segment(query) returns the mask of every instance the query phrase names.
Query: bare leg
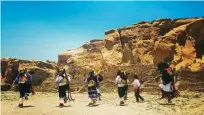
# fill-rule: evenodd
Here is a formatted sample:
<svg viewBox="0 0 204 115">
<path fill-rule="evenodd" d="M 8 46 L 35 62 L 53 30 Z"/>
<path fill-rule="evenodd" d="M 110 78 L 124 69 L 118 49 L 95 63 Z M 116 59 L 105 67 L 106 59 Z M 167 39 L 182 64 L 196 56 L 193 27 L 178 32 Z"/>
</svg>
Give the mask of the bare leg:
<svg viewBox="0 0 204 115">
<path fill-rule="evenodd" d="M 23 107 L 23 98 L 21 98 L 19 99 L 19 103 L 18 107 Z"/>
<path fill-rule="evenodd" d="M 71 91 L 70 93 L 69 91 L 71 100 L 75 100 L 72 98 Z"/>
<path fill-rule="evenodd" d="M 75 100 L 72 98 L 71 91 L 68 91 L 69 99 L 71 101 Z"/>
<path fill-rule="evenodd" d="M 68 100 L 71 101 L 70 97 L 70 93 L 68 89 Z"/>
<path fill-rule="evenodd" d="M 93 105 L 97 104 L 96 103 L 97 98 L 96 100 L 94 97 L 93 101 Z"/>
<path fill-rule="evenodd" d="M 101 96 L 99 88 L 97 88 L 97 90 L 99 101 L 101 101 Z"/>
<path fill-rule="evenodd" d="M 161 98 L 165 98 L 165 93 L 162 89 L 161 92 L 162 95 Z"/>
<path fill-rule="evenodd" d="M 64 105 L 64 98 L 60 98 L 59 101 L 59 107 L 63 107 Z"/>
<path fill-rule="evenodd" d="M 172 100 L 171 93 L 167 93 L 168 99 L 168 103 L 172 103 L 171 98 Z"/>
<path fill-rule="evenodd" d="M 89 99 L 89 105 L 88 103 L 89 107 L 91 105 L 93 105 L 92 99 L 90 97 Z"/>
</svg>

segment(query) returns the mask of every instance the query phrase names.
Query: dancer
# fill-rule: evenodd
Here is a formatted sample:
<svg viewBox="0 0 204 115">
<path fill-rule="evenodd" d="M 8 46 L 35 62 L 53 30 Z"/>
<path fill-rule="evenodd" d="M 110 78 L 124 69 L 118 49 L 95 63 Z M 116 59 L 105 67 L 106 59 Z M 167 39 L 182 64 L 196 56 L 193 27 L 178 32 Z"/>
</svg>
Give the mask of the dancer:
<svg viewBox="0 0 204 115">
<path fill-rule="evenodd" d="M 128 73 L 124 72 L 125 78 L 127 78 L 126 82 L 125 91 L 125 95 L 124 100 L 127 100 L 128 92 L 128 84 L 129 82 L 128 77 Z"/>
<path fill-rule="evenodd" d="M 28 100 L 28 97 L 31 92 L 33 96 L 34 94 L 35 96 L 35 92 L 33 87 L 32 84 L 33 83 L 29 83 L 28 82 L 27 87 L 30 87 L 29 90 L 27 90 L 26 94 L 25 99 Z M 31 76 L 35 73 L 34 72 L 33 70 L 28 71 L 26 67 L 25 70 L 25 75 L 30 76 Z"/>
<path fill-rule="evenodd" d="M 138 78 L 138 75 L 134 75 L 134 80 L 133 85 L 136 99 L 136 100 L 138 103 L 140 98 L 143 102 L 144 100 L 144 99 L 140 94 L 140 82 Z"/>
<path fill-rule="evenodd" d="M 85 82 L 88 88 L 88 90 L 89 104 L 87 105 L 91 106 L 96 104 L 96 102 L 98 95 L 97 91 L 98 83 L 99 82 L 97 78 L 94 74 L 94 71 L 90 71 L 88 77 L 85 78 Z"/>
<path fill-rule="evenodd" d="M 71 82 L 71 78 L 70 74 L 67 74 L 65 69 L 62 69 L 62 73 L 65 78 L 67 78 L 67 84 L 66 85 L 68 93 L 67 98 L 66 96 L 64 100 L 74 101 L 74 99 L 72 99 L 70 85 Z M 62 66 L 61 68 L 63 68 Z"/>
<path fill-rule="evenodd" d="M 127 79 L 124 72 L 121 72 L 120 69 L 117 73 L 117 76 L 115 80 L 116 84 L 118 87 L 118 93 L 120 100 L 120 105 L 124 105 L 124 100 L 126 93 L 126 87 L 125 87 L 127 83 Z"/>
<path fill-rule="evenodd" d="M 99 101 L 101 101 L 101 95 L 100 88 L 100 84 L 103 80 L 103 76 L 99 73 L 96 74 L 98 82 L 98 83 L 97 87 L 98 85 L 97 90 Z"/>
<path fill-rule="evenodd" d="M 68 99 L 69 101 L 73 101 L 76 100 L 72 98 L 70 85 L 71 83 L 71 78 L 70 74 L 67 75 L 68 79 L 67 89 L 68 91 Z"/>
<path fill-rule="evenodd" d="M 19 103 L 18 107 L 22 108 L 23 107 L 23 103 L 24 99 L 27 100 L 28 100 L 28 98 L 30 91 L 30 86 L 32 85 L 30 85 L 32 82 L 32 76 L 27 74 L 26 75 L 26 70 L 24 69 L 20 69 L 19 74 L 14 81 L 14 84 L 18 84 L 20 94 Z"/>
<path fill-rule="evenodd" d="M 161 76 L 160 76 L 162 83 L 162 85 L 160 86 L 162 89 L 162 98 L 167 97 L 168 101 L 168 103 L 172 103 L 172 94 L 175 87 L 173 87 L 174 85 L 174 77 L 172 69 L 171 69 L 167 63 L 163 62 L 162 62 L 158 64 L 158 68 L 160 72 Z"/>
<path fill-rule="evenodd" d="M 68 80 L 67 76 L 64 75 L 63 71 L 60 71 L 59 75 L 57 76 L 56 81 L 57 82 L 59 87 L 58 86 L 59 98 L 59 107 L 63 107 L 65 102 L 66 103 L 67 103 L 67 99 L 66 92 L 67 88 Z"/>
</svg>

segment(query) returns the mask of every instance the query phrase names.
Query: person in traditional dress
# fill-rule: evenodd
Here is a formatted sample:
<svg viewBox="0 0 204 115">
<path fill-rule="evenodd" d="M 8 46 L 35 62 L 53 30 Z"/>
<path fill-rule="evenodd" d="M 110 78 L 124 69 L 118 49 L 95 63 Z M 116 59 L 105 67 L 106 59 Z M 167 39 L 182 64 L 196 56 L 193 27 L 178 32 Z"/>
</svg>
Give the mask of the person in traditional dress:
<svg viewBox="0 0 204 115">
<path fill-rule="evenodd" d="M 124 100 L 127 100 L 128 92 L 128 84 L 129 82 L 128 77 L 128 73 L 124 72 L 124 75 L 126 79 L 126 83 L 127 82 L 125 87 L 126 91 L 125 89 L 126 96 L 125 94 Z"/>
<path fill-rule="evenodd" d="M 98 83 L 97 87 L 98 85 L 97 89 L 98 97 L 99 101 L 101 101 L 101 97 L 100 84 L 103 80 L 103 76 L 99 73 L 96 73 L 97 78 L 98 82 Z"/>
<path fill-rule="evenodd" d="M 124 72 L 118 71 L 117 76 L 115 80 L 115 82 L 118 87 L 118 93 L 120 100 L 120 105 L 124 105 L 124 99 L 126 95 L 126 91 L 127 79 Z"/>
<path fill-rule="evenodd" d="M 58 86 L 59 98 L 59 107 L 63 107 L 65 102 L 66 104 L 67 102 L 67 98 L 66 93 L 68 81 L 68 77 L 64 75 L 63 71 L 60 71 L 60 72 L 56 79 L 56 83 L 58 83 L 59 88 Z"/>
<path fill-rule="evenodd" d="M 27 87 L 31 87 L 27 90 L 26 94 L 26 98 L 25 96 L 26 100 L 28 100 L 28 97 L 31 92 L 33 96 L 34 94 L 35 96 L 35 92 L 34 89 L 32 85 L 32 83 L 28 83 L 27 86 Z M 34 72 L 33 70 L 28 71 L 26 67 L 25 69 L 25 73 L 27 76 L 31 76 L 35 73 Z"/>
<path fill-rule="evenodd" d="M 65 97 L 65 100 L 69 99 L 67 100 L 71 101 L 74 101 L 74 99 L 72 99 L 70 85 L 71 81 L 71 77 L 70 74 L 67 74 L 65 69 L 62 69 L 62 73 L 65 78 L 67 78 L 67 84 L 66 85 L 68 93 L 67 97 Z"/>
<path fill-rule="evenodd" d="M 168 101 L 168 103 L 172 103 L 171 98 L 172 100 L 172 95 L 174 88 L 173 90 L 174 86 L 173 88 L 174 84 L 174 77 L 173 72 L 172 70 L 166 62 L 162 62 L 158 64 L 158 68 L 160 72 L 161 76 L 161 78 L 160 76 L 162 84 L 160 86 L 162 89 L 162 95 L 163 99 L 165 97 L 167 97 Z"/>
<path fill-rule="evenodd" d="M 28 98 L 30 91 L 30 87 L 31 89 L 30 85 L 32 82 L 32 76 L 28 74 L 26 74 L 26 70 L 25 69 L 21 69 L 19 72 L 18 76 L 15 78 L 14 83 L 14 84 L 18 84 L 20 96 L 19 101 L 18 107 L 22 108 L 23 107 L 23 103 L 24 99 L 27 100 L 28 100 Z"/>
<path fill-rule="evenodd" d="M 140 94 L 140 82 L 138 78 L 138 75 L 134 75 L 134 80 L 133 85 L 136 99 L 136 100 L 138 103 L 140 98 L 143 102 L 144 100 L 144 99 Z"/>
<path fill-rule="evenodd" d="M 88 103 L 89 106 L 97 104 L 96 103 L 98 95 L 97 89 L 98 85 L 98 81 L 99 82 L 96 76 L 94 75 L 94 71 L 90 71 L 88 76 L 85 78 L 85 82 L 88 88 L 88 92 L 89 104 Z"/>
<path fill-rule="evenodd" d="M 72 98 L 70 85 L 72 80 L 71 79 L 71 75 L 69 74 L 67 75 L 68 79 L 67 89 L 68 91 L 68 99 L 69 101 L 73 101 L 76 100 Z"/>
</svg>

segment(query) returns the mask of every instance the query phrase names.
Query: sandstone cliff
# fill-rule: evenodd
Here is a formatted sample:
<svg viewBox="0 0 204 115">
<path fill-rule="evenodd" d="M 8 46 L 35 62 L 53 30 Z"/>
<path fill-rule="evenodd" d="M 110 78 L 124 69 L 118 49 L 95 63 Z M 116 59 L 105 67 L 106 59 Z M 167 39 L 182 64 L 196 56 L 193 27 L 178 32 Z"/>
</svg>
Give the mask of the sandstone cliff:
<svg viewBox="0 0 204 115">
<path fill-rule="evenodd" d="M 180 89 L 191 89 L 195 90 L 204 88 L 204 18 L 192 18 L 190 19 L 160 19 L 149 22 L 143 21 L 133 25 L 117 29 L 110 30 L 105 32 L 105 40 L 100 40 L 96 39 L 89 42 L 74 50 L 68 50 L 63 52 L 58 55 L 58 64 L 62 64 L 66 68 L 67 72 L 71 75 L 72 79 L 71 87 L 75 90 L 85 91 L 84 82 L 84 78 L 92 68 L 98 73 L 101 73 L 104 77 L 104 82 L 102 82 L 101 87 L 102 91 L 106 91 L 111 92 L 116 89 L 114 84 L 114 80 L 118 69 L 125 71 L 129 74 L 129 79 L 131 84 L 133 74 L 138 74 L 145 90 L 146 91 L 152 91 L 156 89 L 157 84 L 152 78 L 152 74 L 155 70 L 158 63 L 164 60 L 167 60 L 171 62 L 171 66 L 179 73 L 180 79 Z M 1 80 L 2 88 L 6 90 L 9 89 L 16 75 L 19 68 L 19 64 L 24 66 L 29 70 L 34 71 L 33 80 L 33 84 L 38 91 L 56 91 L 57 86 L 54 81 L 58 68 L 57 64 L 53 62 L 30 61 L 26 60 L 1 58 Z"/>
<path fill-rule="evenodd" d="M 105 40 L 92 40 L 88 43 L 85 44 L 78 49 L 65 51 L 58 55 L 58 63 L 66 65 L 68 70 L 76 80 L 77 78 L 80 85 L 83 81 L 83 78 L 91 68 L 101 73 L 105 76 L 106 80 L 111 82 L 114 80 L 116 72 L 119 69 L 125 70 L 129 73 L 133 74 L 135 73 L 141 75 L 142 80 L 147 83 L 147 81 L 151 82 L 151 72 L 155 70 L 155 65 L 164 60 L 167 60 L 171 62 L 171 66 L 177 70 L 187 71 L 191 73 L 196 76 L 203 81 L 204 59 L 204 18 L 192 18 L 188 19 L 160 19 L 149 22 L 143 21 L 138 23 L 131 26 L 124 27 L 117 29 L 110 30 L 105 32 Z M 204 85 L 202 81 L 201 86 Z"/>
</svg>

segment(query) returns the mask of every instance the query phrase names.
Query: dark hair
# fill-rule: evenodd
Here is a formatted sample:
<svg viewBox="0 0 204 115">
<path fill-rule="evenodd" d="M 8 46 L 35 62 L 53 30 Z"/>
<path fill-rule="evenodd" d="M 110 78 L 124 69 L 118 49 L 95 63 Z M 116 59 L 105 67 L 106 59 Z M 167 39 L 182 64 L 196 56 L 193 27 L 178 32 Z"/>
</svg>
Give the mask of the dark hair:
<svg viewBox="0 0 204 115">
<path fill-rule="evenodd" d="M 167 64 L 168 63 L 162 62 L 157 65 L 157 66 L 161 74 L 167 67 L 168 69 L 169 65 Z"/>
<path fill-rule="evenodd" d="M 121 72 L 120 78 L 126 80 L 127 80 L 127 74 L 126 76 L 125 72 Z"/>
<path fill-rule="evenodd" d="M 62 71 L 62 74 L 66 74 L 64 75 L 67 76 L 66 70 L 64 68 Z"/>
<path fill-rule="evenodd" d="M 135 74 L 133 77 L 133 78 L 138 79 L 138 75 Z"/>
<path fill-rule="evenodd" d="M 93 70 L 89 72 L 89 78 L 93 79 L 95 75 L 94 76 L 94 71 Z"/>
<path fill-rule="evenodd" d="M 64 74 L 61 72 L 60 71 L 59 76 L 64 77 Z"/>
<path fill-rule="evenodd" d="M 118 70 L 117 74 L 118 75 L 116 76 L 121 75 L 121 70 Z"/>
</svg>

